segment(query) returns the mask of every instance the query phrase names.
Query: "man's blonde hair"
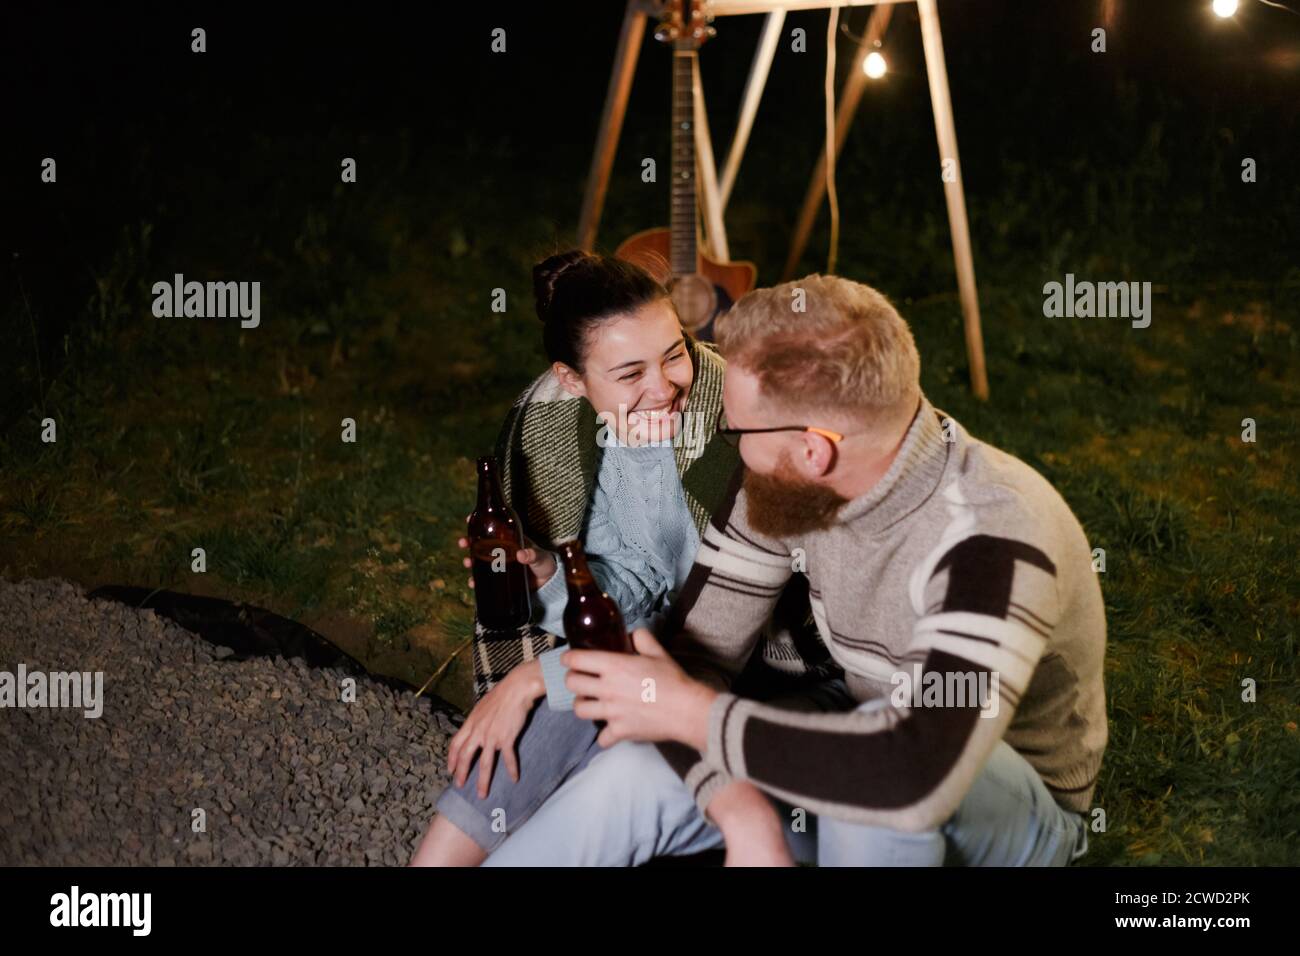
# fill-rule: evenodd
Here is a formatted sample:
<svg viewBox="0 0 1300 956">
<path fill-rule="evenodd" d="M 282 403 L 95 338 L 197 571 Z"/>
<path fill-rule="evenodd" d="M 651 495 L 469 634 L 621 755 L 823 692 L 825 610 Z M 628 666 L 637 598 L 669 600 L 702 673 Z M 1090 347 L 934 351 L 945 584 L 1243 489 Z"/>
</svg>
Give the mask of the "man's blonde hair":
<svg viewBox="0 0 1300 956">
<path fill-rule="evenodd" d="M 836 411 L 854 415 L 866 413 L 883 423 L 913 414 L 920 395 L 919 377 L 920 359 L 909 327 L 885 296 L 867 285 L 839 277 L 814 274 L 792 282 L 750 292 L 716 321 L 716 338 L 725 357 L 756 376 L 764 396 L 787 408 Z"/>
</svg>

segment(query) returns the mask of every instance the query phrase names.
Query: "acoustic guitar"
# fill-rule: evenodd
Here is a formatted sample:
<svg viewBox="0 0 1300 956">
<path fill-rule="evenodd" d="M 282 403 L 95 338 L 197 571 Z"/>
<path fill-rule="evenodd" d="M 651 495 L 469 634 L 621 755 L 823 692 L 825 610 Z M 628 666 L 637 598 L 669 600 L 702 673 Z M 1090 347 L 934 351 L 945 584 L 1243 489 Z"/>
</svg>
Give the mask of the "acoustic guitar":
<svg viewBox="0 0 1300 956">
<path fill-rule="evenodd" d="M 684 326 L 698 338 L 711 341 L 714 319 L 755 286 L 756 268 L 751 262 L 718 262 L 699 250 L 696 174 L 695 127 L 693 85 L 698 49 L 715 31 L 706 21 L 702 0 L 669 0 L 655 35 L 661 41 L 673 44 L 670 227 L 644 230 L 625 240 L 615 252 L 615 256 L 642 266 L 668 283 L 675 307 Z"/>
</svg>

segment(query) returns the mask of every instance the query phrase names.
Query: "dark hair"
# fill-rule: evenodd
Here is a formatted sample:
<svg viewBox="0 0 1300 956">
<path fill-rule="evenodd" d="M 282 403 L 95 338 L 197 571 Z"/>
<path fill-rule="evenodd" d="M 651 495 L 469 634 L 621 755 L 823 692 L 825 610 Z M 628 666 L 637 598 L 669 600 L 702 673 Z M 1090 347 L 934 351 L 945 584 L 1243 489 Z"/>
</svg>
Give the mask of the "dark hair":
<svg viewBox="0 0 1300 956">
<path fill-rule="evenodd" d="M 623 260 L 575 249 L 551 256 L 534 267 L 533 278 L 537 315 L 544 324 L 543 341 L 548 358 L 553 362 L 562 362 L 580 373 L 585 357 L 587 336 L 591 329 L 613 315 L 632 311 L 647 303 L 670 296 L 666 287 L 640 266 Z"/>
</svg>

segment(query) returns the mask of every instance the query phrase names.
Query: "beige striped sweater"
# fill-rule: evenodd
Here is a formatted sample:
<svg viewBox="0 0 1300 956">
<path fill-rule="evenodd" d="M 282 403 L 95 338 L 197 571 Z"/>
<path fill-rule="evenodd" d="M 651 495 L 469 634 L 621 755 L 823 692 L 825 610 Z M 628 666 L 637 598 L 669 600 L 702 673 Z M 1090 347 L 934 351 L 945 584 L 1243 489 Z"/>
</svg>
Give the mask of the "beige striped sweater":
<svg viewBox="0 0 1300 956">
<path fill-rule="evenodd" d="M 952 815 L 995 745 L 1003 738 L 1034 766 L 1060 805 L 1081 813 L 1089 807 L 1107 737 L 1103 684 L 1105 625 L 1102 595 L 1083 530 L 1062 497 L 1030 466 L 974 438 L 953 420 L 945 441 L 944 415 L 924 399 L 892 467 L 874 488 L 845 505 L 832 528 L 785 540 L 766 537 L 748 525 L 744 491 L 733 481 L 728 501 L 715 513 L 676 609 L 679 629 L 669 649 L 688 670 L 724 691 L 712 706 L 706 754 L 673 742 L 659 747 L 692 789 L 701 809 L 729 779 L 745 779 L 798 807 L 848 821 L 914 831 L 934 829 Z M 784 709 L 730 693 L 782 588 L 797 573 L 806 573 L 819 637 L 844 672 L 850 692 L 859 703 L 890 696 L 889 706 L 827 713 Z M 896 675 L 908 674 L 917 696 L 899 699 L 908 684 Z M 947 687 L 946 695 L 925 696 L 925 687 Z"/>
</svg>

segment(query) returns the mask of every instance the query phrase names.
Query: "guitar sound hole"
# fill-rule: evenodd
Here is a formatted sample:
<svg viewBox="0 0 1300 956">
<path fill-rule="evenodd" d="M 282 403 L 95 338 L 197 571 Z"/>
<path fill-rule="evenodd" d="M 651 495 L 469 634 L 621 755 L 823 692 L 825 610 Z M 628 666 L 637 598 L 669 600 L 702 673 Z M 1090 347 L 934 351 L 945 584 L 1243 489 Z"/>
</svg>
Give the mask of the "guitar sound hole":
<svg viewBox="0 0 1300 956">
<path fill-rule="evenodd" d="M 671 291 L 671 297 L 683 325 L 693 332 L 701 328 L 712 318 L 718 305 L 716 293 L 712 282 L 697 274 L 680 276 L 673 284 Z"/>
</svg>

